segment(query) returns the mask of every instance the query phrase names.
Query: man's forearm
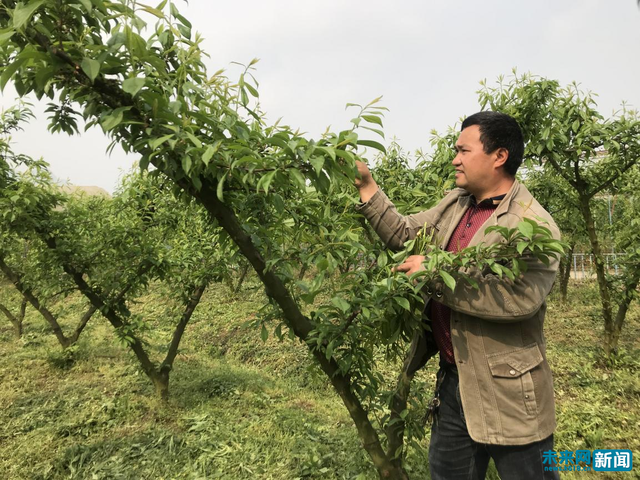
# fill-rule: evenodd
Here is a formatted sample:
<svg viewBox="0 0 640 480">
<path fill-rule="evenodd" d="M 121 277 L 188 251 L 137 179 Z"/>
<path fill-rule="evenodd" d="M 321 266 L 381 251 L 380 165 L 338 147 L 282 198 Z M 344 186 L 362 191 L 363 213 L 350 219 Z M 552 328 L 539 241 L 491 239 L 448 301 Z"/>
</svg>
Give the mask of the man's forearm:
<svg viewBox="0 0 640 480">
<path fill-rule="evenodd" d="M 365 203 L 369 201 L 377 191 L 379 187 L 375 181 L 375 180 L 371 179 L 366 185 L 363 185 L 358 188 L 360 197 L 362 203 Z"/>
</svg>

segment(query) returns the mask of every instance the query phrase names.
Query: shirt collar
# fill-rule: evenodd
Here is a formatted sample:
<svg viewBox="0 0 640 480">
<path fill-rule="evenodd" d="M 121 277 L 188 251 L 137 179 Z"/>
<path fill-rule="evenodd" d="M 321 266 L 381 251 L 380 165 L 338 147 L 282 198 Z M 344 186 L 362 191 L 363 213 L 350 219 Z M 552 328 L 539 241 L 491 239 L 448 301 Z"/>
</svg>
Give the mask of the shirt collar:
<svg viewBox="0 0 640 480">
<path fill-rule="evenodd" d="M 472 194 L 471 198 L 471 206 L 496 208 L 506 196 L 507 193 L 496 196 L 487 198 L 478 203 L 476 199 Z"/>
</svg>

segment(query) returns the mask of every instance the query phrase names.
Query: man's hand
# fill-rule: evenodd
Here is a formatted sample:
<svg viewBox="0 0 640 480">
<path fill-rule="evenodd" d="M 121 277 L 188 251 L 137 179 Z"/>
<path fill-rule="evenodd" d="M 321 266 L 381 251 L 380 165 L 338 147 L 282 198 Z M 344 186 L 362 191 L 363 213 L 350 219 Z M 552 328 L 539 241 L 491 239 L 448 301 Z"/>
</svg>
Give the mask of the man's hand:
<svg viewBox="0 0 640 480">
<path fill-rule="evenodd" d="M 426 270 L 423 264 L 424 260 L 425 262 L 426 257 L 422 255 L 410 255 L 402 264 L 397 266 L 393 268 L 393 271 L 404 272 L 409 276 L 417 272 Z"/>
<path fill-rule="evenodd" d="M 359 192 L 361 200 L 364 203 L 368 201 L 375 194 L 378 189 L 378 185 L 373 178 L 367 164 L 356 160 L 356 164 L 359 178 L 356 178 L 355 185 Z"/>
</svg>

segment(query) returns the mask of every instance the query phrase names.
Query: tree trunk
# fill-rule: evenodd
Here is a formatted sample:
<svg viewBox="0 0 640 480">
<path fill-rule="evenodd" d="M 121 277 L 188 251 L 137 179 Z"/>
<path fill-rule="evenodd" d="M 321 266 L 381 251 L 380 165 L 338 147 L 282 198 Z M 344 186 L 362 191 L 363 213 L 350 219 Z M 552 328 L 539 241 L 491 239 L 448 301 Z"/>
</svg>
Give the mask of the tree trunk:
<svg viewBox="0 0 640 480">
<path fill-rule="evenodd" d="M 233 290 L 234 295 L 235 294 L 239 293 L 250 267 L 250 265 L 248 264 L 243 264 L 241 268 L 240 278 L 239 279 L 237 283 L 237 284 Z"/>
<path fill-rule="evenodd" d="M 594 259 L 598 285 L 602 307 L 602 312 L 605 330 L 604 341 L 604 349 L 605 357 L 609 358 L 617 346 L 617 344 L 610 291 L 606 278 L 605 267 L 601 246 L 596 231 L 594 219 L 590 204 L 590 198 L 581 194 L 579 198 L 580 210 L 584 219 Z"/>
<path fill-rule="evenodd" d="M 396 390 L 390 406 L 390 418 L 386 430 L 386 434 L 388 442 L 387 455 L 392 461 L 397 468 L 402 468 L 402 464 L 404 448 L 404 439 L 406 428 L 406 423 L 402 414 L 407 408 L 408 398 L 410 393 L 411 385 L 415 372 L 409 372 L 410 367 L 414 359 L 412 352 L 417 350 L 416 346 L 421 341 L 423 333 L 419 331 L 414 333 L 411 344 L 406 356 L 399 376 L 397 381 Z"/>
<path fill-rule="evenodd" d="M 625 282 L 625 291 L 622 299 L 618 306 L 614 323 L 611 335 L 610 343 L 612 348 L 611 353 L 616 353 L 622 329 L 630 305 L 634 298 L 636 289 L 640 281 L 640 271 L 636 271 L 636 276 Z"/>
<path fill-rule="evenodd" d="M 575 248 L 575 244 L 576 243 L 572 242 L 569 247 L 567 251 L 565 256 L 561 258 L 559 268 L 559 273 L 558 277 L 561 299 L 562 303 L 566 303 L 567 299 L 568 285 L 572 268 L 573 255 Z"/>
<path fill-rule="evenodd" d="M 218 199 L 215 186 L 204 180 L 201 189 L 196 190 L 184 179 L 175 179 L 176 183 L 200 201 L 226 232 L 252 266 L 265 287 L 266 292 L 279 306 L 288 325 L 299 339 L 306 342 L 314 325 L 303 315 L 297 303 L 281 280 L 272 269 L 266 268 L 266 262 L 250 237 L 244 230 L 234 211 Z M 355 425 L 363 445 L 382 479 L 407 480 L 407 476 L 401 467 L 397 467 L 385 453 L 378 434 L 369 419 L 366 411 L 353 391 L 351 382 L 348 376 L 341 373 L 337 364 L 332 358 L 328 359 L 322 349 L 310 347 L 311 352 L 341 398 Z"/>
<path fill-rule="evenodd" d="M 154 371 L 154 372 L 150 377 L 155 388 L 155 392 L 157 397 L 164 402 L 168 400 L 169 394 L 169 371 L 163 372 L 158 372 Z"/>
</svg>

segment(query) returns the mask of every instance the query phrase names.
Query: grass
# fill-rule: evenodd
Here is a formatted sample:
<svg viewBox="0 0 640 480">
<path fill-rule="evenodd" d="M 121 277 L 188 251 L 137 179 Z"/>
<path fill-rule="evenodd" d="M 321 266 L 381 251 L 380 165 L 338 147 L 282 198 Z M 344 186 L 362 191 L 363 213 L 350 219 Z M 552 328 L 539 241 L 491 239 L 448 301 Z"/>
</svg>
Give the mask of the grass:
<svg viewBox="0 0 640 480">
<path fill-rule="evenodd" d="M 152 385 L 139 369 L 131 353 L 117 343 L 106 321 L 98 316 L 91 320 L 77 347 L 63 353 L 43 321 L 32 308 L 28 310 L 23 339 L 15 340 L 8 320 L 0 325 L 0 478 L 33 480 L 66 479 L 362 479 L 377 478 L 344 407 L 308 358 L 304 346 L 294 341 L 260 340 L 260 330 L 247 325 L 263 302 L 261 290 L 249 282 L 238 297 L 233 297 L 223 285 L 212 287 L 195 313 L 172 371 L 169 402 L 163 405 L 154 398 Z M 599 344 L 603 334 L 597 307 L 597 293 L 591 285 L 572 284 L 570 304 L 562 306 L 554 295 L 551 299 L 547 320 L 548 356 L 555 374 L 558 420 L 556 450 L 627 448 L 640 453 L 639 306 L 631 310 L 614 368 L 600 363 Z M 151 328 L 146 335 L 151 345 L 167 344 L 170 335 L 167 318 L 175 318 L 175 309 L 158 290 L 136 307 L 150 322 Z M 428 478 L 428 468 L 423 456 L 413 451 L 406 462 L 412 478 Z M 64 326 L 71 327 L 82 308 L 76 299 L 59 307 Z M 640 478 L 635 474 L 564 474 L 563 478 Z M 418 380 L 429 382 L 434 372 L 431 365 Z M 161 348 L 150 348 L 156 359 L 161 359 Z"/>
</svg>

